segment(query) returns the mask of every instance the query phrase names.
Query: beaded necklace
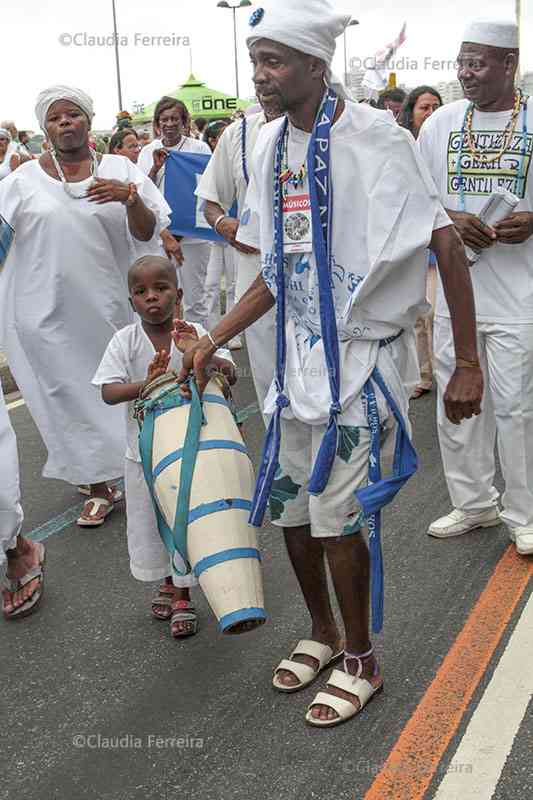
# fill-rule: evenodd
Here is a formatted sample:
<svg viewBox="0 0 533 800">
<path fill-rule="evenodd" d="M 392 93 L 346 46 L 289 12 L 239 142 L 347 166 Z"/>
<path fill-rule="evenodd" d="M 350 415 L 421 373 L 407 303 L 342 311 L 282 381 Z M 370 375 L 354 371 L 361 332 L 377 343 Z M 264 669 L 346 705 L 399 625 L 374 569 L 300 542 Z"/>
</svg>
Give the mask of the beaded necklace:
<svg viewBox="0 0 533 800">
<path fill-rule="evenodd" d="M 280 183 L 282 187 L 283 194 L 286 195 L 288 190 L 288 184 L 292 185 L 294 189 L 297 189 L 303 187 L 307 173 L 307 167 L 306 162 L 303 163 L 297 173 L 293 172 L 288 166 L 288 151 L 289 129 L 287 125 L 284 135 L 283 148 L 283 166 L 279 178 Z"/>
<path fill-rule="evenodd" d="M 489 156 L 485 152 L 477 150 L 472 138 L 473 128 L 474 102 L 470 103 L 466 110 L 461 131 L 460 148 L 458 155 L 456 174 L 459 183 L 460 205 L 460 210 L 465 211 L 466 207 L 464 185 L 464 179 L 462 173 L 462 157 L 465 143 L 472 158 L 480 163 L 484 167 L 493 164 L 499 160 L 512 142 L 521 108 L 522 108 L 522 141 L 520 166 L 517 172 L 517 193 L 520 188 L 520 184 L 525 178 L 525 166 L 527 151 L 527 106 L 528 98 L 518 89 L 515 93 L 515 98 L 511 116 L 505 127 L 502 137 L 502 145 L 497 153 Z"/>
<path fill-rule="evenodd" d="M 69 197 L 75 200 L 84 199 L 87 197 L 87 193 L 80 195 L 74 194 L 69 184 L 67 181 L 65 175 L 57 157 L 54 148 L 50 148 L 49 152 L 53 163 L 62 184 L 64 190 Z M 91 164 L 91 173 L 89 177 L 93 178 L 97 177 L 98 165 L 98 159 L 95 151 L 90 148 Z"/>
</svg>

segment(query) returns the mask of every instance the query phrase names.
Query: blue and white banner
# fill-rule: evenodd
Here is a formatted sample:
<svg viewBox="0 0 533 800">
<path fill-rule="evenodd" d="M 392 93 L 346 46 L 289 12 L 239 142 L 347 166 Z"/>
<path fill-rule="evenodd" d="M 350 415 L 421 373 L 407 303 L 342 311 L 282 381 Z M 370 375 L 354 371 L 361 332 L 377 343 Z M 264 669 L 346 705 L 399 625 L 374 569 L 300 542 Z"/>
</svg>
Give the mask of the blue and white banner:
<svg viewBox="0 0 533 800">
<path fill-rule="evenodd" d="M 14 230 L 4 218 L 0 214 L 0 271 L 5 264 L 11 246 L 13 242 L 15 234 Z"/>
<path fill-rule="evenodd" d="M 169 230 L 172 234 L 217 242 L 226 241 L 214 231 L 205 218 L 203 211 L 205 201 L 194 194 L 200 179 L 210 159 L 209 155 L 190 153 L 170 152 L 165 162 L 165 197 L 172 210 Z M 229 212 L 230 216 L 236 217 L 236 205 Z"/>
</svg>

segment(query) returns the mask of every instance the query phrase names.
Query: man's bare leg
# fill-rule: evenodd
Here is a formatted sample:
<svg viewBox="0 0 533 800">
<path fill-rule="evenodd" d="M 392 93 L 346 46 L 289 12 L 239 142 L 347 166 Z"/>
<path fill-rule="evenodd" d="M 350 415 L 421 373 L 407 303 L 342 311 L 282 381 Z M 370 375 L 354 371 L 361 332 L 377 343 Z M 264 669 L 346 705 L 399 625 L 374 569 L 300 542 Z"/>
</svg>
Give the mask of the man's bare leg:
<svg viewBox="0 0 533 800">
<path fill-rule="evenodd" d="M 368 548 L 361 533 L 318 540 L 322 543 L 327 555 L 336 594 L 345 628 L 346 640 L 346 652 L 360 655 L 372 649 L 369 637 L 369 609 L 370 565 Z M 363 670 L 360 678 L 366 678 L 373 686 L 378 686 L 383 682 L 374 654 L 362 659 Z M 326 706 L 317 705 L 312 708 L 312 716 L 318 719 L 331 720 L 337 717 L 337 712 Z M 349 701 L 358 707 L 360 703 L 355 696 L 337 688 L 328 686 L 325 691 Z M 349 673 L 355 675 L 358 667 L 358 659 L 347 659 L 346 668 Z"/>
<path fill-rule="evenodd" d="M 342 649 L 342 640 L 336 624 L 331 606 L 327 581 L 324 553 L 321 540 L 311 537 L 309 525 L 290 528 L 284 528 L 285 541 L 290 560 L 297 578 L 312 619 L 312 628 L 311 639 L 331 647 L 335 654 Z M 299 679 L 288 670 L 280 670 L 277 674 L 279 681 L 287 686 L 293 686 L 299 683 Z M 304 655 L 297 655 L 294 660 L 308 665 L 316 670 L 318 666 L 317 660 L 312 657 Z"/>
</svg>

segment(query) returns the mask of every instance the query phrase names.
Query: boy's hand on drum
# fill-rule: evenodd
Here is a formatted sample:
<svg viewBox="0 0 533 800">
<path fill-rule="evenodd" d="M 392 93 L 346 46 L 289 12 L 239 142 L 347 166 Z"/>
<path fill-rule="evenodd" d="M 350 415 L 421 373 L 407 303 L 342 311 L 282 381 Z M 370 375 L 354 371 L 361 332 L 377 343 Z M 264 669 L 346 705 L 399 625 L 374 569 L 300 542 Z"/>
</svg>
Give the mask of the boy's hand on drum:
<svg viewBox="0 0 533 800">
<path fill-rule="evenodd" d="M 213 355 L 211 362 L 216 368 L 217 371 L 223 374 L 230 386 L 233 386 L 237 380 L 236 369 L 234 364 L 226 359 L 214 356 Z"/>
<path fill-rule="evenodd" d="M 174 322 L 174 329 L 172 333 L 172 337 L 176 347 L 180 352 L 184 353 L 199 340 L 198 332 L 194 326 L 184 321 L 177 318 Z"/>
<path fill-rule="evenodd" d="M 170 354 L 163 350 L 156 352 L 156 353 L 151 363 L 149 364 L 147 374 L 147 382 L 150 382 L 163 375 L 167 372 L 170 359 Z"/>
</svg>

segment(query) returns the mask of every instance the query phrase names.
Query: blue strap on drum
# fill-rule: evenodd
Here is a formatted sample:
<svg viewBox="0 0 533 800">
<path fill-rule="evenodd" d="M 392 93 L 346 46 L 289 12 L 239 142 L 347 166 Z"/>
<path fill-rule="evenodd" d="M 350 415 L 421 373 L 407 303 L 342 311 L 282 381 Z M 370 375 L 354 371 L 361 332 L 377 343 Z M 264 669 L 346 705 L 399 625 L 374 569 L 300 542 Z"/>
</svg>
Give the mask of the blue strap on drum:
<svg viewBox="0 0 533 800">
<path fill-rule="evenodd" d="M 199 446 L 200 431 L 203 420 L 202 404 L 194 380 L 190 380 L 188 384 L 191 392 L 191 401 L 181 395 L 176 385 L 162 393 L 156 399 L 146 401 L 142 405 L 143 421 L 139 436 L 139 447 L 145 480 L 149 489 L 156 514 L 159 532 L 169 553 L 173 556 L 176 550 L 187 567 L 187 536 L 188 514 L 193 473 Z M 154 426 L 157 416 L 177 406 L 191 404 L 186 436 L 182 452 L 182 461 L 174 526 L 172 531 L 160 511 L 154 489 L 154 483 L 153 446 Z M 177 570 L 173 560 L 173 567 Z"/>
</svg>

